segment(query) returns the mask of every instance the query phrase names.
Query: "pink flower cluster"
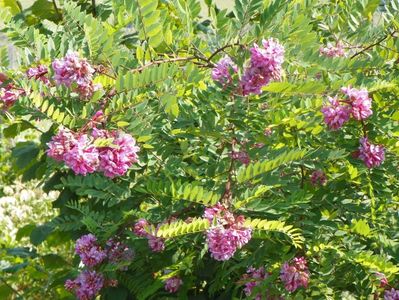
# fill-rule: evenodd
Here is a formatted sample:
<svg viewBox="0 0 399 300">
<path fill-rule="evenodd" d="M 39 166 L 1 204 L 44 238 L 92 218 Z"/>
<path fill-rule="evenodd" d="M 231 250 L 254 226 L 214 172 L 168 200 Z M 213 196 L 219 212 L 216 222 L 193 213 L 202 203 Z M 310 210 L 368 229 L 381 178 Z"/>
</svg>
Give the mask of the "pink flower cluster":
<svg viewBox="0 0 399 300">
<path fill-rule="evenodd" d="M 344 123 L 348 121 L 351 114 L 353 118 L 360 121 L 365 119 L 372 115 L 371 104 L 371 100 L 366 89 L 361 89 L 359 90 L 351 87 L 347 87 L 340 90 L 347 96 L 347 100 L 338 100 L 337 96 L 333 98 L 329 97 L 328 99 L 330 103 L 330 105 L 323 106 L 321 110 L 324 115 L 324 120 L 331 130 L 336 130 L 342 127 Z"/>
<path fill-rule="evenodd" d="M 11 107 L 16 101 L 20 96 L 24 94 L 24 91 L 17 89 L 12 85 L 14 84 L 8 84 L 0 88 L 0 103 L 2 103 L 1 107 L 2 106 L 5 110 Z M 3 85 L 3 81 L 1 79 L 0 82 L 0 86 Z"/>
<path fill-rule="evenodd" d="M 253 288 L 257 286 L 262 282 L 262 281 L 268 277 L 268 275 L 265 270 L 263 266 L 257 269 L 252 267 L 247 268 L 247 273 L 242 276 L 242 279 L 246 281 L 245 285 L 244 292 L 247 297 L 251 296 Z M 262 298 L 262 294 L 258 293 L 255 297 L 254 299 L 257 300 L 261 300 Z"/>
<path fill-rule="evenodd" d="M 180 287 L 183 283 L 183 282 L 178 276 L 174 276 L 167 279 L 166 278 L 165 285 L 165 290 L 169 292 L 170 293 L 174 293 L 178 291 Z"/>
<path fill-rule="evenodd" d="M 207 232 L 207 244 L 212 257 L 217 260 L 222 261 L 230 259 L 233 256 L 237 249 L 242 247 L 250 241 L 252 232 L 250 228 L 245 228 L 244 225 L 245 220 L 243 216 L 236 217 L 222 205 L 219 203 L 210 208 L 205 208 L 204 217 L 208 219 L 212 227 Z"/>
<path fill-rule="evenodd" d="M 103 275 L 94 271 L 86 270 L 79 274 L 79 275 L 76 279 L 72 280 L 68 279 L 65 283 L 65 287 L 69 292 L 74 292 L 79 300 L 89 300 L 94 298 L 100 291 L 104 286 L 105 280 Z"/>
<path fill-rule="evenodd" d="M 364 164 L 369 168 L 377 167 L 381 165 L 385 158 L 385 150 L 383 146 L 381 145 L 376 145 L 372 144 L 369 142 L 367 137 L 364 137 L 360 139 L 360 146 L 359 148 L 357 157 L 362 160 L 363 160 Z"/>
<path fill-rule="evenodd" d="M 49 80 L 46 75 L 48 74 L 48 70 L 46 66 L 42 65 L 38 65 L 40 66 L 29 68 L 26 73 L 26 74 L 29 79 L 34 78 L 34 79 L 42 81 L 44 84 L 48 84 L 49 82 Z"/>
<path fill-rule="evenodd" d="M 153 252 L 161 252 L 165 249 L 165 245 L 164 240 L 165 239 L 157 237 L 151 234 L 146 231 L 146 228 L 150 227 L 151 225 L 148 221 L 144 219 L 140 219 L 139 221 L 135 223 L 133 230 L 133 231 L 137 236 L 142 237 L 146 237 L 148 240 L 148 244 L 150 248 Z"/>
<path fill-rule="evenodd" d="M 282 266 L 280 274 L 280 278 L 285 285 L 286 291 L 293 292 L 300 287 L 307 288 L 309 281 L 310 274 L 308 270 L 306 258 L 302 257 L 296 257 L 290 263 L 286 262 Z"/>
<path fill-rule="evenodd" d="M 231 83 L 232 79 L 231 73 L 237 73 L 238 69 L 237 65 L 232 61 L 230 57 L 226 56 L 224 58 L 220 59 L 216 66 L 212 71 L 212 76 L 213 80 L 217 81 L 220 83 L 224 85 Z"/>
<path fill-rule="evenodd" d="M 134 138 L 128 134 L 120 132 L 101 130 L 94 128 L 91 135 L 79 133 L 75 133 L 66 129 L 61 129 L 52 139 L 48 144 L 47 155 L 58 161 L 64 161 L 66 165 L 72 169 L 77 174 L 86 175 L 98 171 L 103 172 L 105 176 L 112 178 L 124 175 L 132 164 L 138 161 L 137 153 L 139 150 Z M 96 139 L 109 139 L 112 141 L 108 146 L 95 145 Z"/>
<path fill-rule="evenodd" d="M 384 294 L 384 300 L 399 300 L 399 290 L 395 290 L 393 287 L 391 290 L 386 290 Z"/>
<path fill-rule="evenodd" d="M 125 263 L 129 263 L 133 258 L 133 251 L 125 244 L 115 239 L 109 239 L 106 243 L 106 250 L 108 259 L 110 263 L 114 264 L 118 264 L 122 262 Z M 124 267 L 119 268 L 124 271 L 127 270 L 127 266 L 122 266 Z"/>
<path fill-rule="evenodd" d="M 82 261 L 85 265 L 89 267 L 93 267 L 101 263 L 107 256 L 106 252 L 99 246 L 97 242 L 97 238 L 92 234 L 88 234 L 79 238 L 76 242 L 75 247 L 75 251 L 80 257 Z"/>
<path fill-rule="evenodd" d="M 330 43 L 327 43 L 327 47 L 320 47 L 319 51 L 320 55 L 323 55 L 329 57 L 342 57 L 346 55 L 342 43 L 338 41 L 335 46 Z"/>
<path fill-rule="evenodd" d="M 327 181 L 327 178 L 324 172 L 320 170 L 317 170 L 313 172 L 310 179 L 313 186 L 320 185 L 325 185 Z"/>
<path fill-rule="evenodd" d="M 250 162 L 251 161 L 249 155 L 246 151 L 232 151 L 231 153 L 231 157 L 232 159 L 240 161 L 243 164 L 248 165 Z"/>
<path fill-rule="evenodd" d="M 250 65 L 245 71 L 240 83 L 242 92 L 243 95 L 256 94 L 261 94 L 261 88 L 266 85 L 272 80 L 280 80 L 282 69 L 282 64 L 284 61 L 284 48 L 277 40 L 270 38 L 270 39 L 262 41 L 263 49 L 256 44 L 250 50 L 251 54 Z"/>
<path fill-rule="evenodd" d="M 73 51 L 69 50 L 64 58 L 54 60 L 52 64 L 55 73 L 54 78 L 57 85 L 64 85 L 70 87 L 74 84 L 76 84 L 76 90 L 82 98 L 87 98 L 91 97 L 93 93 L 101 87 L 94 84 L 92 80 L 93 74 L 95 71 L 87 61 L 88 60 L 80 58 L 78 53 Z"/>
</svg>

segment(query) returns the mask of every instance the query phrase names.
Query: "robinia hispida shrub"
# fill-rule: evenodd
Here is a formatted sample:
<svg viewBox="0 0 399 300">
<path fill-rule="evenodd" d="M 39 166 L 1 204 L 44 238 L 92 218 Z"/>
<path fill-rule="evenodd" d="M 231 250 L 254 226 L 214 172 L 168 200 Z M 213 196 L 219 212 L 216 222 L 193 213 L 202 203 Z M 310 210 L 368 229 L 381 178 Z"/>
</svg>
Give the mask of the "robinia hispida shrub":
<svg viewBox="0 0 399 300">
<path fill-rule="evenodd" d="M 57 298 L 102 299 L 381 299 L 398 299 L 398 220 L 397 222 L 399 131 L 398 73 L 399 49 L 398 7 L 392 2 L 378 7 L 379 1 L 280 1 L 236 0 L 233 9 L 221 9 L 211 1 L 199 1 L 109 0 L 84 4 L 71 1 L 48 3 L 42 13 L 13 6 L 1 9 L 2 30 L 14 47 L 12 55 L 1 47 L 1 102 L 4 138 L 11 138 L 28 129 L 40 132 L 40 139 L 17 143 L 12 150 L 14 170 L 24 180 L 39 179 L 44 191 L 59 190 L 59 197 L 52 205 L 60 210 L 56 219 L 21 230 L 20 236 L 30 236 L 33 247 L 73 242 L 75 259 L 63 265 L 44 263 L 47 285 Z M 28 268 L 33 258 L 25 253 L 20 259 L 25 263 L 12 271 Z M 13 289 L 22 295 L 26 288 L 11 282 Z M 35 257 L 46 262 L 49 257 L 39 252 Z M 8 248 L 8 255 L 20 252 Z"/>
</svg>

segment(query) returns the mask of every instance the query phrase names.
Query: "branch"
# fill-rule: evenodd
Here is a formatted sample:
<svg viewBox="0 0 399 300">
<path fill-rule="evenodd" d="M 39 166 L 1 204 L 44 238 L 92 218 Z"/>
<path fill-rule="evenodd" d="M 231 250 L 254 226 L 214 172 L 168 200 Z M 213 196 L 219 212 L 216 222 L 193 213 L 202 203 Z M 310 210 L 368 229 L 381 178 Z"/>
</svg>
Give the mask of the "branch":
<svg viewBox="0 0 399 300">
<path fill-rule="evenodd" d="M 60 20 L 64 19 L 62 18 L 62 14 L 60 12 L 58 8 L 55 0 L 52 0 L 53 5 L 56 12 L 59 17 Z"/>
<path fill-rule="evenodd" d="M 213 58 L 219 53 L 223 51 L 228 48 L 230 48 L 236 46 L 243 46 L 243 45 L 237 42 L 238 43 L 228 44 L 222 47 L 217 49 L 216 51 L 211 54 L 211 56 L 206 60 L 209 62 L 211 62 L 212 58 Z"/>
<path fill-rule="evenodd" d="M 96 17 L 97 15 L 96 8 L 96 4 L 95 0 L 92 0 L 92 13 L 93 17 Z"/>
<path fill-rule="evenodd" d="M 388 38 L 392 36 L 397 32 L 395 31 L 394 31 L 390 33 L 385 35 L 385 36 L 381 38 L 376 42 L 364 48 L 358 52 L 357 52 L 350 57 L 350 59 L 352 59 L 357 56 L 376 46 L 378 45 Z"/>
</svg>

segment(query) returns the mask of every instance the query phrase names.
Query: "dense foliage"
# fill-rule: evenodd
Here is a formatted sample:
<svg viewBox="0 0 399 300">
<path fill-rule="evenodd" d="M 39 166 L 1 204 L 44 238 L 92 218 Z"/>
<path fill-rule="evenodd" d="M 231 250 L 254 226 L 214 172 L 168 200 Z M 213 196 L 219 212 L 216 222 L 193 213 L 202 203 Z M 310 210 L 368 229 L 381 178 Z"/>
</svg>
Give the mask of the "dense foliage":
<svg viewBox="0 0 399 300">
<path fill-rule="evenodd" d="M 85 2 L 37 0 L 29 9 L 23 10 L 12 0 L 0 1 L 0 27 L 15 48 L 11 54 L 8 47 L 0 47 L 0 101 L 3 139 L 15 138 L 27 131 L 37 138 L 21 140 L 11 150 L 12 169 L 0 168 L 0 174 L 38 183 L 45 193 L 59 192 L 52 204 L 60 214 L 46 223 L 25 225 L 16 234 L 21 244 L 1 242 L 0 298 L 63 299 L 92 299 L 98 295 L 104 299 L 363 299 L 399 299 L 398 179 L 399 131 L 399 67 L 399 8 L 397 2 L 369 0 L 320 1 L 236 0 L 232 11 L 218 9 L 212 0 L 205 1 L 203 9 L 197 0 L 110 0 Z M 30 237 L 30 244 L 23 243 L 23 237 Z"/>
</svg>

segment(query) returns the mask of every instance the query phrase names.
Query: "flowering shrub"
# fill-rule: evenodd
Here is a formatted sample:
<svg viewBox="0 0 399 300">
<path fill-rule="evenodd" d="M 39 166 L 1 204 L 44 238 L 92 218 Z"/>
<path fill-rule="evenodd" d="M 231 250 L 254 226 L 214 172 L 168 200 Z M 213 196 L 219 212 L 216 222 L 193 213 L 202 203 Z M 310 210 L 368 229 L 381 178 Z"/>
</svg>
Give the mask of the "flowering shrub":
<svg viewBox="0 0 399 300">
<path fill-rule="evenodd" d="M 55 192 L 58 196 L 51 202 L 58 214 L 53 219 L 18 230 L 20 235 L 31 237 L 29 247 L 21 249 L 3 245 L 5 256 L 14 258 L 15 265 L 2 268 L 14 276 L 1 277 L 0 298 L 30 295 L 63 299 L 74 297 L 78 299 L 192 299 L 308 299 L 395 298 L 398 290 L 397 193 L 399 189 L 398 166 L 398 40 L 397 7 L 388 3 L 383 12 L 373 0 L 343 1 L 280 1 L 236 0 L 233 11 L 219 9 L 213 1 L 206 1 L 203 11 L 198 1 L 114 0 L 87 3 L 70 1 L 46 3 L 45 8 L 38 0 L 31 9 L 22 11 L 10 0 L 0 4 L 0 23 L 9 41 L 16 46 L 12 63 L 6 48 L 0 48 L 0 97 L 3 139 L 15 138 L 28 130 L 37 132 L 38 137 L 15 143 L 10 152 L 13 177 L 38 183 L 45 193 Z M 14 279 L 23 269 L 34 281 L 38 268 L 50 275 L 47 284 L 33 289 Z M 45 245 L 68 248 L 71 243 L 76 246 L 63 257 L 45 252 Z M 32 256 L 43 261 L 43 266 L 32 268 L 30 262 Z"/>
</svg>

